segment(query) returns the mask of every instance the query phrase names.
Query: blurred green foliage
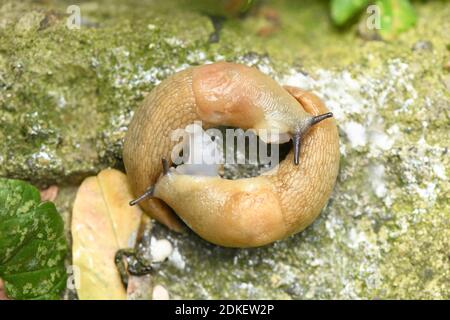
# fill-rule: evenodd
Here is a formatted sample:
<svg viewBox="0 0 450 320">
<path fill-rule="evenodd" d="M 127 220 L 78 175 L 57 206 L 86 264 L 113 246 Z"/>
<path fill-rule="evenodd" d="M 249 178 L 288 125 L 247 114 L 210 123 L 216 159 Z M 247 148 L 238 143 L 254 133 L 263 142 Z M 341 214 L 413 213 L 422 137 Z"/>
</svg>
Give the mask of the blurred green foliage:
<svg viewBox="0 0 450 320">
<path fill-rule="evenodd" d="M 338 25 L 343 25 L 347 22 L 364 8 L 368 6 L 371 1 L 369 0 L 331 0 L 331 16 L 334 22 Z"/>
<path fill-rule="evenodd" d="M 190 0 L 185 1 L 190 7 L 194 7 L 203 12 L 211 15 L 229 17 L 234 17 L 243 14 L 248 11 L 255 2 L 254 0 L 196 0 L 194 1 Z"/>
<path fill-rule="evenodd" d="M 417 19 L 416 14 L 409 0 L 379 0 L 375 1 L 369 0 L 331 0 L 331 16 L 335 24 L 339 26 L 342 26 L 347 24 L 362 11 L 370 5 L 375 5 L 375 11 L 369 11 L 368 14 L 379 14 L 380 22 L 380 27 L 379 32 L 382 37 L 388 39 L 395 37 L 398 34 L 408 29 L 414 25 Z"/>
<path fill-rule="evenodd" d="M 331 17 L 334 23 L 338 26 L 347 26 L 365 10 L 367 15 L 367 20 L 374 21 L 374 15 L 379 15 L 376 29 L 381 37 L 385 39 L 391 39 L 400 33 L 408 29 L 414 25 L 416 21 L 416 14 L 409 0 L 331 0 L 330 7 Z M 209 14 L 228 17 L 236 17 L 248 12 L 252 5 L 264 3 L 262 0 L 197 0 L 192 2 L 199 6 L 200 10 Z"/>
</svg>

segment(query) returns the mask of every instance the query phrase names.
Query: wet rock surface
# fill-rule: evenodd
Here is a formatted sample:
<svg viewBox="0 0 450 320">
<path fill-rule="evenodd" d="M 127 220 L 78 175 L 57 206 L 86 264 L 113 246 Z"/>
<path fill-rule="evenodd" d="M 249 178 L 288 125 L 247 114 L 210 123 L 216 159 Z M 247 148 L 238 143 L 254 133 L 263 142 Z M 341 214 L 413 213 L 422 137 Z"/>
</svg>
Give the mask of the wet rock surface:
<svg viewBox="0 0 450 320">
<path fill-rule="evenodd" d="M 300 5 L 295 1 L 265 4 L 279 13 L 280 27 L 268 36 L 261 36 L 260 28 L 266 23 L 256 7 L 245 19 L 224 20 L 214 42 L 209 41 L 215 29 L 210 17 L 182 0 L 165 4 L 148 1 L 107 1 L 87 2 L 81 5 L 82 25 L 78 31 L 66 28 L 66 1 L 49 1 L 44 3 L 0 1 L 0 175 L 28 180 L 42 186 L 57 183 L 62 186 L 56 202 L 68 222 L 75 189 L 82 178 L 109 166 L 121 167 L 122 140 L 133 111 L 145 94 L 167 76 L 189 66 L 223 59 L 254 65 L 283 83 L 310 89 L 322 97 L 337 119 L 341 138 L 341 167 L 335 190 L 327 206 L 314 224 L 302 233 L 263 248 L 247 250 L 221 248 L 207 243 L 192 233 L 176 235 L 157 223 L 153 231 L 155 239 L 168 239 L 174 247 L 167 262 L 163 263 L 152 281 L 167 288 L 171 298 L 277 298 L 291 299 L 326 298 L 450 298 L 450 259 L 449 150 L 450 109 L 449 70 L 445 67 L 450 58 L 448 31 L 450 27 L 450 6 L 446 2 L 417 3 L 418 25 L 391 42 L 367 41 L 357 37 L 357 27 L 337 33 L 328 20 L 326 2 L 305 1 Z"/>
</svg>

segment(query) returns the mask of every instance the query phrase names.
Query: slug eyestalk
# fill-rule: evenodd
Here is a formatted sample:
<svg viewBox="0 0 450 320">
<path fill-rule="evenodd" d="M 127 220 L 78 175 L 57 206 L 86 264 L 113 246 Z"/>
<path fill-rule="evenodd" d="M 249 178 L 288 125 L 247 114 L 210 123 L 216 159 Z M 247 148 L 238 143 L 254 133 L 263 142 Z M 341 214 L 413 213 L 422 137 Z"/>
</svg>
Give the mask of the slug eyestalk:
<svg viewBox="0 0 450 320">
<path fill-rule="evenodd" d="M 294 157 L 294 164 L 297 165 L 299 164 L 300 154 L 301 139 L 305 132 L 297 131 L 293 136 Z M 306 128 L 308 129 L 312 126 L 328 118 L 333 117 L 333 114 L 330 112 L 324 114 L 312 117 L 309 122 L 309 126 Z"/>
</svg>

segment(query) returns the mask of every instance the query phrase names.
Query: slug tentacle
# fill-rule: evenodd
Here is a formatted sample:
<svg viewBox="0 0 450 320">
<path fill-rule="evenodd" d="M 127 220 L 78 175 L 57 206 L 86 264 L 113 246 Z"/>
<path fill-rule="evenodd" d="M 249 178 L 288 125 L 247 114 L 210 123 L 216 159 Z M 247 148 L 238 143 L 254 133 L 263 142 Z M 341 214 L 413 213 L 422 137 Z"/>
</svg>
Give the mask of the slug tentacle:
<svg viewBox="0 0 450 320">
<path fill-rule="evenodd" d="M 294 133 L 293 137 L 294 155 L 294 164 L 297 165 L 299 164 L 300 152 L 301 141 L 302 137 L 309 128 L 314 125 L 328 118 L 333 117 L 332 111 L 327 113 L 316 116 L 314 116 L 308 119 L 307 122 L 310 122 L 305 126 L 307 127 L 303 126 L 303 130 L 300 130 L 295 133 Z"/>
<path fill-rule="evenodd" d="M 154 185 L 152 185 L 140 196 L 137 198 L 131 201 L 130 201 L 129 205 L 132 206 L 133 206 L 145 199 L 149 197 L 153 197 L 154 195 Z M 167 175 L 169 173 L 170 167 L 168 161 L 164 158 L 161 159 L 163 171 L 163 175 Z"/>
<path fill-rule="evenodd" d="M 167 175 L 169 172 L 170 167 L 168 162 L 167 159 L 163 158 L 161 159 L 163 171 L 163 175 Z"/>
<path fill-rule="evenodd" d="M 333 117 L 333 113 L 331 112 L 330 112 L 316 116 L 313 117 L 311 121 L 311 126 L 316 124 L 328 118 Z"/>
<path fill-rule="evenodd" d="M 142 195 L 135 199 L 131 201 L 130 201 L 129 205 L 132 206 L 133 206 L 145 199 L 149 197 L 152 197 L 154 193 L 154 186 L 150 186 Z"/>
<path fill-rule="evenodd" d="M 294 164 L 297 165 L 299 164 L 300 153 L 301 141 L 301 135 L 302 135 L 299 131 L 298 133 L 294 134 L 293 138 L 294 156 Z"/>
<path fill-rule="evenodd" d="M 233 63 L 221 62 L 187 69 L 167 78 L 151 91 L 134 115 L 129 127 L 124 146 L 124 163 L 134 195 L 143 194 L 132 203 L 139 203 L 151 216 L 175 230 L 181 230 L 182 226 L 172 210 L 194 231 L 203 238 L 213 243 L 230 247 L 252 247 L 264 245 L 301 231 L 313 222 L 327 202 L 336 180 L 339 166 L 339 138 L 336 123 L 331 114 L 316 95 L 295 87 L 282 87 L 269 77 L 256 69 Z M 181 171 L 171 175 L 168 161 L 164 161 L 161 169 L 161 157 L 168 159 L 177 143 L 170 138 L 173 131 L 194 123 L 201 120 L 204 129 L 219 126 L 230 126 L 257 131 L 276 129 L 279 133 L 278 143 L 293 138 L 293 148 L 280 164 L 266 174 L 257 177 L 234 180 L 228 180 L 215 176 L 186 174 L 191 171 Z"/>
</svg>

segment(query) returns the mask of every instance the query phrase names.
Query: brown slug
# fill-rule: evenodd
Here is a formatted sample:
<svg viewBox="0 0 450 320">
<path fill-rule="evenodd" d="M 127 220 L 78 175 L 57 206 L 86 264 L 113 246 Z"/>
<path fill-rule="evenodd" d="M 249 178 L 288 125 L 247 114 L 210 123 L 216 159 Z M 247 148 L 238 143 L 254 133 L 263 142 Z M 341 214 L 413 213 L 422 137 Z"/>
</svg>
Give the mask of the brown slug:
<svg viewBox="0 0 450 320">
<path fill-rule="evenodd" d="M 313 222 L 327 202 L 336 180 L 339 166 L 339 140 L 337 127 L 332 115 L 316 95 L 294 87 L 283 87 L 257 69 L 234 63 L 220 62 L 189 68 L 173 75 L 162 82 L 150 92 L 135 113 L 129 127 L 125 140 L 123 158 L 129 181 L 134 194 L 141 197 L 132 203 L 140 202 L 142 208 L 153 217 L 173 230 L 181 230 L 181 226 L 173 211 L 194 231 L 203 238 L 215 244 L 230 247 L 252 247 L 264 245 L 301 231 Z M 276 129 L 293 139 L 293 148 L 272 174 L 236 180 L 227 180 L 219 177 L 201 176 L 182 174 L 161 166 L 161 158 L 170 159 L 172 150 L 177 143 L 171 140 L 171 132 L 195 121 L 202 121 L 204 127 L 231 126 L 246 129 Z"/>
</svg>

